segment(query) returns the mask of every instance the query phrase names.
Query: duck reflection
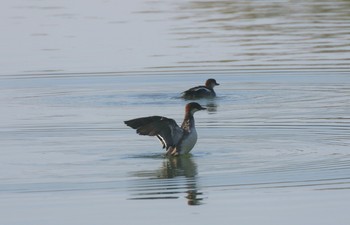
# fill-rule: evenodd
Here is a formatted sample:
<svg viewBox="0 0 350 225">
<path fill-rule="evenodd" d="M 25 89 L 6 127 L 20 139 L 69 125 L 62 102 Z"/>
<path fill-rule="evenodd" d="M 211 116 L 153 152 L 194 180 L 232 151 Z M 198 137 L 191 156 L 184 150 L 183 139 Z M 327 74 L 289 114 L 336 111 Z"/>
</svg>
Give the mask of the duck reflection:
<svg viewBox="0 0 350 225">
<path fill-rule="evenodd" d="M 182 156 L 178 157 L 171 157 L 166 159 L 161 167 L 158 171 L 158 175 L 157 173 L 158 178 L 168 179 L 170 178 L 174 178 L 178 176 L 183 176 L 188 178 L 192 178 L 196 176 L 197 174 L 197 166 L 192 159 L 188 156 Z"/>
<path fill-rule="evenodd" d="M 132 174 L 135 176 L 145 178 L 143 179 L 137 179 L 131 189 L 133 197 L 129 199 L 136 200 L 143 200 L 166 199 L 176 199 L 181 198 L 180 194 L 186 193 L 187 205 L 200 205 L 202 200 L 202 193 L 198 191 L 196 178 L 197 172 L 197 165 L 190 156 L 180 156 L 176 157 L 165 158 L 160 168 L 153 171 L 142 171 Z"/>
<path fill-rule="evenodd" d="M 210 101 L 212 102 L 209 102 L 206 104 L 207 110 L 209 113 L 213 113 L 212 114 L 217 112 L 217 108 L 218 106 L 214 101 Z"/>
</svg>

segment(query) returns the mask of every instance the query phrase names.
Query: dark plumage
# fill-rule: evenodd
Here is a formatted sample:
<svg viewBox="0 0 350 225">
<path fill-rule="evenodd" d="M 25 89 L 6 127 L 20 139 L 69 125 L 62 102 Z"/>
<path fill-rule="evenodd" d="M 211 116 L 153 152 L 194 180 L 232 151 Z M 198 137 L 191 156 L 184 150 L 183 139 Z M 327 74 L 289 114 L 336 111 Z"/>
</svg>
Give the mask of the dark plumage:
<svg viewBox="0 0 350 225">
<path fill-rule="evenodd" d="M 159 139 L 163 146 L 167 151 L 167 155 L 175 155 L 188 153 L 194 146 L 197 140 L 197 134 L 196 132 L 193 114 L 197 111 L 206 109 L 194 101 L 186 105 L 185 110 L 185 117 L 181 127 L 178 126 L 175 120 L 168 118 L 160 116 L 155 116 L 143 117 L 130 120 L 123 122 L 128 126 L 136 130 L 137 133 L 141 135 L 155 136 Z"/>
<path fill-rule="evenodd" d="M 216 81 L 215 79 L 208 79 L 205 84 L 204 86 L 198 86 L 191 88 L 187 90 L 182 93 L 181 97 L 187 99 L 192 99 L 207 98 L 211 98 L 216 97 L 216 92 L 215 94 L 214 87 L 218 85 L 219 85 Z"/>
</svg>

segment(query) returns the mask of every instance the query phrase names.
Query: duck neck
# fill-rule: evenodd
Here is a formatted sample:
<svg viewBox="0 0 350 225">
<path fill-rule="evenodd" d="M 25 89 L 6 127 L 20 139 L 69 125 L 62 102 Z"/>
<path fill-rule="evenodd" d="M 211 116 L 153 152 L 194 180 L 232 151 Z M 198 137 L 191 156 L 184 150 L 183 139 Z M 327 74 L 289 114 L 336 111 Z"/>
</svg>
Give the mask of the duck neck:
<svg viewBox="0 0 350 225">
<path fill-rule="evenodd" d="M 194 128 L 195 123 L 194 119 L 193 114 L 189 113 L 191 112 L 186 112 L 184 119 L 184 120 L 181 127 L 185 130 L 189 132 Z"/>
</svg>

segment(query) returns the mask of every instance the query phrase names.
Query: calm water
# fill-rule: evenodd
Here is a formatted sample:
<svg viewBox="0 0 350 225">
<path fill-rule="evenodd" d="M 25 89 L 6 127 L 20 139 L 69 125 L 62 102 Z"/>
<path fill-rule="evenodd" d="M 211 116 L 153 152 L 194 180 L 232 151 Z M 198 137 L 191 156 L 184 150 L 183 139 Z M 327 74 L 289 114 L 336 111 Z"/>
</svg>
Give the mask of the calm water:
<svg viewBox="0 0 350 225">
<path fill-rule="evenodd" d="M 234 1 L 199 1 L 98 1 L 94 2 L 72 1 L 49 2 L 48 1 L 5 1 L 1 10 L 3 31 L 0 58 L 0 145 L 0 224 L 188 224 L 328 224 L 347 225 L 349 220 L 350 194 L 350 47 L 349 1 Z M 216 78 L 221 85 L 216 88 L 218 99 L 198 101 L 210 110 L 195 114 L 199 140 L 189 156 L 168 159 L 163 157 L 161 146 L 156 138 L 139 136 L 123 124 L 124 120 L 142 116 L 159 115 L 170 117 L 181 123 L 186 102 L 178 97 L 181 91 L 204 82 L 209 77 Z"/>
<path fill-rule="evenodd" d="M 72 220 L 71 224 L 113 224 L 121 220 L 136 224 L 144 220 L 160 223 L 174 216 L 176 223 L 192 221 L 212 225 L 218 218 L 225 224 L 237 223 L 288 224 L 302 223 L 315 224 L 347 224 L 350 195 L 350 120 L 349 116 L 350 104 L 350 72 L 312 71 L 304 72 L 268 71 L 246 72 L 214 73 L 221 85 L 217 89 L 219 97 L 212 101 L 200 101 L 211 110 L 195 114 L 200 138 L 191 156 L 168 159 L 162 156 L 163 152 L 156 138 L 137 136 L 134 131 L 123 124 L 123 120 L 141 116 L 158 114 L 174 118 L 180 123 L 182 119 L 185 101 L 178 98 L 179 89 L 201 82 L 203 76 L 211 76 L 212 74 L 175 73 L 147 75 L 110 75 L 72 76 L 56 78 L 3 79 L 1 91 L 2 116 L 1 123 L 0 194 L 2 210 L 1 220 L 6 224 L 36 224 L 42 221 L 52 221 L 53 225 Z"/>
<path fill-rule="evenodd" d="M 265 1 L 249 0 L 231 1 L 143 0 L 121 1 L 99 0 L 86 2 L 81 0 L 70 1 L 66 0 L 56 1 L 24 0 L 2 0 L 0 25 L 3 30 L 0 41 L 1 54 L 0 61 L 1 68 L 0 75 L 79 72 L 77 73 L 135 71 L 196 70 L 211 69 L 215 71 L 221 69 L 269 69 L 316 68 L 349 68 L 350 38 L 350 3 L 346 0 L 323 1 L 315 0 L 300 1 L 294 0 L 271 0 Z"/>
</svg>

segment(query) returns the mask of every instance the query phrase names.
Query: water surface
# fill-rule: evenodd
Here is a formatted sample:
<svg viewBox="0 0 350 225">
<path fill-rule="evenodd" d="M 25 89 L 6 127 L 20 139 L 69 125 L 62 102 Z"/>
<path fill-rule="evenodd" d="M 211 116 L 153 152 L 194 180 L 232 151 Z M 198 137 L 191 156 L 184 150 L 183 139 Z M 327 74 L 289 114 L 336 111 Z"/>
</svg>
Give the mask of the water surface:
<svg viewBox="0 0 350 225">
<path fill-rule="evenodd" d="M 0 145 L 0 224 L 218 224 L 328 224 L 347 225 L 350 218 L 348 213 L 350 196 L 350 88 L 350 35 L 349 2 L 344 0 L 330 1 L 156 1 L 141 0 L 125 1 L 28 1 L 14 0 L 2 2 L 0 24 L 3 30 L 0 40 Z M 199 140 L 191 154 L 184 157 L 166 158 L 156 138 L 138 136 L 135 131 L 124 125 L 123 121 L 142 116 L 163 115 L 182 123 L 185 101 L 179 98 L 180 91 L 201 84 L 212 76 L 222 85 L 216 88 L 218 96 L 215 100 L 199 100 L 209 110 L 195 114 Z"/>
<path fill-rule="evenodd" d="M 314 224 L 338 221 L 342 225 L 348 220 L 346 210 L 349 205 L 350 172 L 349 137 L 350 77 L 348 72 L 338 71 L 250 71 L 209 74 L 175 73 L 121 75 L 117 74 L 103 75 L 53 77 L 2 79 L 1 97 L 2 111 L 1 141 L 2 145 L 0 197 L 3 210 L 1 218 L 8 224 L 22 223 L 24 218 L 31 224 L 47 220 L 54 220 L 53 224 L 61 224 L 61 218 L 57 218 L 56 211 L 83 224 L 105 223 L 110 224 L 121 220 L 136 224 L 145 219 L 161 223 L 176 212 L 182 214 L 175 221 L 182 222 L 193 220 L 206 224 L 214 222 L 212 217 L 222 218 L 224 224 L 230 224 L 235 221 L 256 223 L 262 220 L 276 224 L 281 222 L 291 224 L 308 221 Z M 179 90 L 200 83 L 203 77 L 213 76 L 222 84 L 217 87 L 218 98 L 211 100 L 200 100 L 201 104 L 208 106 L 210 110 L 195 114 L 199 140 L 190 156 L 167 159 L 156 138 L 137 136 L 135 131 L 122 124 L 125 119 L 149 115 L 161 115 L 173 118 L 180 124 L 183 117 L 185 101 L 179 98 Z M 17 209 L 22 214 L 21 218 L 11 216 Z M 286 220 L 286 214 L 297 216 L 292 221 Z M 330 220 L 329 214 L 337 216 Z"/>
<path fill-rule="evenodd" d="M 2 2 L 0 24 L 4 31 L 1 37 L 0 75 L 51 73 L 76 73 L 135 71 L 203 70 L 238 69 L 282 69 L 305 68 L 349 68 L 350 38 L 350 3 L 346 0 L 324 1 L 282 1 L 278 0 L 262 1 L 190 1 L 186 0 L 168 1 L 139 0 L 125 1 L 62 1 L 13 0 Z"/>
</svg>

